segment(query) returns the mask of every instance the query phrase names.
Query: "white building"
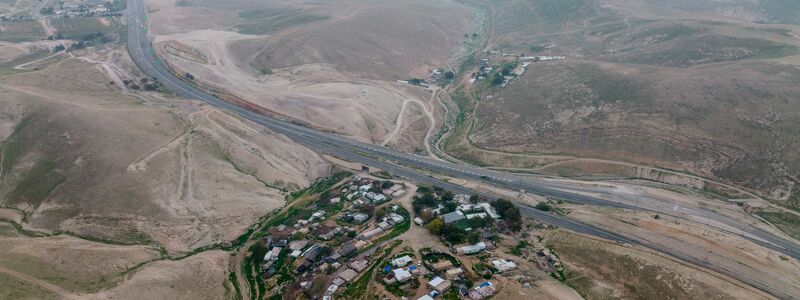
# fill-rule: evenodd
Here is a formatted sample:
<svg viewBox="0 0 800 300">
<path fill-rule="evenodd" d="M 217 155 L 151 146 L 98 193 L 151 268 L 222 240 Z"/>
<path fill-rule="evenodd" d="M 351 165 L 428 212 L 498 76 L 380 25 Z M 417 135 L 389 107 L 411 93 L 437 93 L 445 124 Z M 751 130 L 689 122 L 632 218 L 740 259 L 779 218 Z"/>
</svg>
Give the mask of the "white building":
<svg viewBox="0 0 800 300">
<path fill-rule="evenodd" d="M 406 255 L 392 260 L 392 265 L 397 268 L 403 267 L 407 265 L 409 263 L 413 261 L 414 260 L 410 257 Z"/>
<path fill-rule="evenodd" d="M 483 241 L 473 245 L 463 246 L 459 249 L 459 253 L 464 254 L 472 254 L 477 253 L 485 249 L 486 249 L 486 245 Z"/>
<path fill-rule="evenodd" d="M 513 261 L 509 261 L 502 259 L 496 259 L 491 262 L 494 267 L 501 273 L 512 270 L 517 268 L 517 266 Z"/>
<path fill-rule="evenodd" d="M 408 280 L 412 277 L 411 273 L 404 269 L 394 269 L 392 271 L 395 277 L 398 282 L 403 282 Z"/>
</svg>

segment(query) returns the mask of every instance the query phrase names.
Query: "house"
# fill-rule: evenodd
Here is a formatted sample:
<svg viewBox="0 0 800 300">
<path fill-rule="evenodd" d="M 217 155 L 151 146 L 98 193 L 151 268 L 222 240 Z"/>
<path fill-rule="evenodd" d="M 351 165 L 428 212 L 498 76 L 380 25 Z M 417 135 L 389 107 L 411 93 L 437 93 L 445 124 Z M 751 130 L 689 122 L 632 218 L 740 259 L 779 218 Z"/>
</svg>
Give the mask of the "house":
<svg viewBox="0 0 800 300">
<path fill-rule="evenodd" d="M 293 251 L 302 250 L 308 244 L 308 240 L 297 240 L 289 243 L 289 249 Z"/>
<path fill-rule="evenodd" d="M 333 239 L 336 235 L 340 233 L 343 230 L 339 227 L 337 227 L 333 229 L 327 232 L 328 233 L 320 234 L 321 235 L 317 236 L 323 240 L 329 240 Z"/>
<path fill-rule="evenodd" d="M 349 267 L 357 271 L 357 272 L 361 272 L 367 268 L 369 263 L 366 259 L 362 259 L 360 260 L 354 261 L 349 264 Z"/>
<path fill-rule="evenodd" d="M 398 268 L 406 266 L 408 264 L 414 260 L 409 256 L 407 255 L 397 258 L 393 259 L 391 262 L 394 267 Z"/>
<path fill-rule="evenodd" d="M 436 263 L 431 266 L 435 271 L 440 271 L 452 268 L 453 266 L 452 262 L 448 260 L 442 260 Z"/>
<path fill-rule="evenodd" d="M 474 218 L 486 218 L 488 215 L 485 213 L 475 213 L 471 214 L 465 214 L 466 218 L 470 220 Z"/>
<path fill-rule="evenodd" d="M 445 224 L 451 224 L 458 221 L 465 219 L 465 215 L 460 211 L 453 211 L 455 212 L 448 213 L 441 216 L 441 217 Z"/>
<path fill-rule="evenodd" d="M 466 204 L 470 203 L 470 196 L 465 194 L 457 194 L 453 196 L 453 201 L 459 204 Z"/>
<path fill-rule="evenodd" d="M 405 190 L 401 189 L 396 191 L 395 191 L 391 193 L 391 196 L 394 198 L 398 198 L 403 196 L 406 192 Z"/>
<path fill-rule="evenodd" d="M 404 217 L 396 213 L 390 213 L 387 218 L 388 219 L 386 220 L 395 225 L 402 223 L 404 221 Z"/>
<path fill-rule="evenodd" d="M 408 267 L 409 272 L 413 274 L 414 275 L 418 275 L 420 274 L 420 270 L 416 265 L 412 265 Z"/>
<path fill-rule="evenodd" d="M 463 246 L 458 249 L 460 254 L 465 254 L 465 255 L 478 253 L 486 249 L 487 245 L 483 242 L 479 242 L 479 243 L 473 245 Z"/>
<path fill-rule="evenodd" d="M 457 278 L 461 276 L 464 272 L 463 269 L 459 268 L 454 268 L 445 272 L 445 278 L 449 279 L 447 280 L 452 280 Z"/>
<path fill-rule="evenodd" d="M 264 261 L 266 261 L 277 260 L 279 256 L 282 249 L 281 247 L 273 247 L 264 257 Z"/>
<path fill-rule="evenodd" d="M 502 259 L 496 259 L 491 262 L 495 269 L 497 269 L 500 273 L 512 270 L 517 268 L 517 265 L 512 261 L 510 261 Z"/>
<path fill-rule="evenodd" d="M 358 187 L 359 191 L 366 192 L 372 189 L 372 184 L 365 184 L 367 185 L 362 185 Z"/>
<path fill-rule="evenodd" d="M 312 267 L 314 263 L 313 260 L 310 260 L 306 258 L 301 265 L 298 266 L 295 270 L 295 272 L 300 273 L 302 273 L 306 271 Z"/>
<path fill-rule="evenodd" d="M 354 271 L 356 270 L 350 269 L 349 268 L 339 274 L 339 278 L 340 278 L 348 282 L 352 282 L 358 275 L 358 272 Z"/>
<path fill-rule="evenodd" d="M 362 240 L 359 240 L 355 242 L 354 245 L 357 249 L 361 249 L 367 246 L 368 244 L 368 243 Z"/>
<path fill-rule="evenodd" d="M 331 284 L 327 290 L 326 288 L 325 294 L 326 296 L 330 296 L 334 294 L 338 290 L 339 286 L 334 284 Z"/>
<path fill-rule="evenodd" d="M 357 247 L 352 243 L 345 243 L 339 250 L 339 254 L 343 256 L 343 257 L 347 257 L 351 255 L 357 251 Z"/>
<path fill-rule="evenodd" d="M 386 222 L 382 222 L 377 225 L 380 229 L 387 230 L 393 227 L 394 226 Z"/>
<path fill-rule="evenodd" d="M 370 200 L 372 204 L 378 204 L 383 202 L 387 200 L 387 198 L 385 195 L 376 193 L 368 192 L 370 193 L 366 193 L 365 197 L 369 200 Z"/>
<path fill-rule="evenodd" d="M 299 250 L 294 250 L 296 251 L 291 252 L 290 256 L 294 258 L 300 257 L 299 256 L 303 253 Z"/>
<path fill-rule="evenodd" d="M 307 260 L 316 261 L 317 257 L 321 251 L 321 249 L 319 245 L 314 245 L 307 250 L 302 254 Z"/>
<path fill-rule="evenodd" d="M 404 282 L 412 278 L 412 274 L 406 270 L 404 269 L 394 269 L 392 271 L 395 277 L 398 282 Z"/>
<path fill-rule="evenodd" d="M 492 283 L 487 281 L 481 284 L 476 287 L 469 293 L 469 297 L 474 300 L 478 300 L 486 298 L 491 296 L 495 294 L 496 290 L 492 284 Z"/>
<path fill-rule="evenodd" d="M 363 233 L 359 236 L 359 239 L 364 240 L 366 240 L 381 234 L 384 230 L 380 228 L 374 228 L 374 229 L 367 231 Z"/>
<path fill-rule="evenodd" d="M 449 281 L 437 276 L 432 279 L 432 280 L 428 282 L 428 287 L 440 293 L 442 293 L 448 290 L 452 285 L 453 284 Z"/>
</svg>

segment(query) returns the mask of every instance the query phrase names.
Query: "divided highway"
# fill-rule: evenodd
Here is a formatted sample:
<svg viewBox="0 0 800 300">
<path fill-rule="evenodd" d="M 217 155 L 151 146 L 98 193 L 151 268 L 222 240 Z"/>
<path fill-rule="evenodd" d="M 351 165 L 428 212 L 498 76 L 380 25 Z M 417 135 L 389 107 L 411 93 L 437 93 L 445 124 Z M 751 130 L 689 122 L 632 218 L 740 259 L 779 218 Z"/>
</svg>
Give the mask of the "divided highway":
<svg viewBox="0 0 800 300">
<path fill-rule="evenodd" d="M 284 135 L 305 146 L 351 161 L 359 162 L 421 183 L 437 185 L 455 192 L 471 194 L 472 190 L 434 178 L 408 166 L 454 177 L 480 181 L 507 188 L 558 198 L 575 203 L 641 210 L 641 208 L 614 201 L 563 191 L 567 188 L 578 189 L 542 181 L 524 180 L 516 176 L 475 167 L 458 165 L 391 150 L 386 148 L 353 140 L 301 126 L 253 112 L 220 99 L 178 78 L 162 64 L 153 51 L 147 38 L 145 9 L 142 0 L 128 0 L 128 51 L 134 62 L 144 73 L 156 79 L 166 87 L 182 97 L 200 100 L 218 108 L 226 110 Z M 564 217 L 544 212 L 522 205 L 518 205 L 524 216 L 577 232 L 622 243 L 639 244 L 687 262 L 725 274 L 783 299 L 796 297 L 779 288 L 771 287 L 759 278 L 752 278 L 710 263 L 689 254 L 676 251 L 658 244 L 618 234 Z M 713 219 L 758 237 L 758 239 L 742 236 L 761 245 L 800 259 L 800 246 L 775 235 L 715 213 Z M 494 195 L 483 194 L 488 198 Z"/>
</svg>

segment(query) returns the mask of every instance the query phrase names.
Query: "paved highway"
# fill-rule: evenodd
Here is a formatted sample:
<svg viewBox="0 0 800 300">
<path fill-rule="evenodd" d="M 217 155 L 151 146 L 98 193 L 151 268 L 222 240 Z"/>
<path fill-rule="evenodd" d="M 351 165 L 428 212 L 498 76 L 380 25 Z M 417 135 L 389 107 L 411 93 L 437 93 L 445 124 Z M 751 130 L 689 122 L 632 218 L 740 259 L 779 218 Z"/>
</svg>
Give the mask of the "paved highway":
<svg viewBox="0 0 800 300">
<path fill-rule="evenodd" d="M 391 173 L 422 183 L 437 185 L 457 192 L 471 194 L 471 190 L 430 177 L 417 170 L 405 166 L 428 170 L 454 177 L 480 181 L 507 188 L 558 198 L 577 203 L 641 210 L 641 208 L 609 200 L 564 191 L 565 188 L 581 192 L 580 188 L 547 182 L 541 180 L 523 179 L 517 176 L 475 167 L 458 165 L 391 150 L 386 148 L 319 131 L 253 112 L 220 99 L 178 78 L 159 62 L 158 58 L 153 52 L 146 34 L 145 13 L 142 0 L 129 0 L 128 11 L 128 50 L 135 64 L 146 74 L 156 79 L 166 87 L 182 97 L 201 100 L 211 105 L 231 112 L 286 136 L 305 146 L 349 160 L 376 167 Z M 660 245 L 621 235 L 567 218 L 543 212 L 520 204 L 521 212 L 526 216 L 570 230 L 622 243 L 640 244 L 688 262 L 726 274 L 781 298 L 791 298 L 792 295 L 763 283 L 760 279 L 740 276 L 734 272 L 698 259 L 690 254 L 678 252 Z M 734 226 L 759 238 L 747 238 L 762 245 L 796 258 L 800 258 L 800 246 L 777 236 L 717 214 L 708 215 L 720 222 Z"/>
</svg>

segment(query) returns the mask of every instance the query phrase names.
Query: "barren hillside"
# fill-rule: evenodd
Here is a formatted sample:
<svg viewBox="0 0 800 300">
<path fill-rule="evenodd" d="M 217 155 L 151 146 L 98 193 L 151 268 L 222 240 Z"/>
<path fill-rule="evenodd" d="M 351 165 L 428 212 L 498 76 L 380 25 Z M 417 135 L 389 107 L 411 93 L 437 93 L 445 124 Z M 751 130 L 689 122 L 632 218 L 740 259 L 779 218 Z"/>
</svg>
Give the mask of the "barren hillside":
<svg viewBox="0 0 800 300">
<path fill-rule="evenodd" d="M 2 180 L 0 184 L 4 206 L 21 209 L 27 214 L 26 223 L 48 231 L 58 230 L 127 243 L 158 243 L 169 251 L 181 252 L 220 242 L 233 240 L 260 217 L 283 205 L 283 190 L 296 190 L 329 171 L 327 165 L 316 154 L 264 129 L 197 104 L 172 100 L 166 103 L 148 103 L 121 93 L 105 74 L 90 63 L 77 59 L 68 59 L 42 70 L 0 78 L 0 88 L 6 96 L 2 101 L 3 113 Z"/>
<path fill-rule="evenodd" d="M 503 51 L 539 55 L 567 56 L 567 60 L 534 64 L 508 88 L 492 88 L 484 94 L 493 96 L 477 104 L 474 126 L 467 136 L 474 147 L 505 152 L 607 159 L 673 169 L 746 187 L 781 203 L 797 206 L 800 198 L 796 184 L 800 169 L 797 136 L 800 113 L 800 89 L 800 65 L 797 36 L 800 30 L 796 25 L 796 12 L 783 12 L 777 9 L 779 1 L 683 1 L 637 1 L 585 0 L 553 1 L 522 0 L 492 4 L 494 15 L 489 48 Z M 757 19 L 741 17 L 746 14 L 759 15 Z"/>
<path fill-rule="evenodd" d="M 365 141 L 380 143 L 395 130 L 396 121 L 406 100 L 428 101 L 427 97 L 418 97 L 419 87 L 399 84 L 394 81 L 426 77 L 432 69 L 439 68 L 461 42 L 472 11 L 456 3 L 441 1 L 394 2 L 388 1 L 365 3 L 361 1 L 317 2 L 281 1 L 277 2 L 233 1 L 223 5 L 210 1 L 189 0 L 185 1 L 148 1 L 152 16 L 152 31 L 159 52 L 175 70 L 191 73 L 198 83 L 225 94 L 252 102 L 279 114 L 328 130 L 352 136 Z M 207 17 L 212 21 L 196 26 L 196 19 L 185 16 L 196 13 Z"/>
</svg>

